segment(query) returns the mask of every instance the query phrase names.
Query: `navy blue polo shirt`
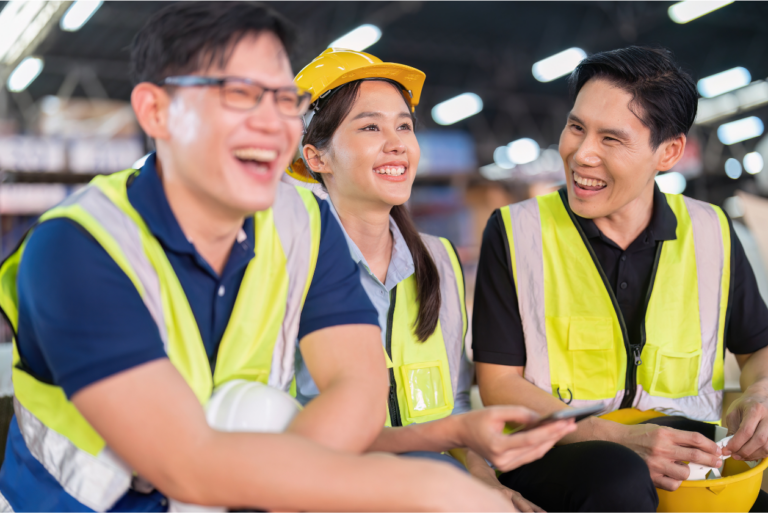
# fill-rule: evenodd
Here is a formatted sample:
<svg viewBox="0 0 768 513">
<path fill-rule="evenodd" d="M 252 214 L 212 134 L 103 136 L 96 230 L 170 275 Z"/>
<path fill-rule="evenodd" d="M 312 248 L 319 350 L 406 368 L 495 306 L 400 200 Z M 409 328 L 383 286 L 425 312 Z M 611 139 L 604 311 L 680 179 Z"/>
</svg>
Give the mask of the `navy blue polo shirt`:
<svg viewBox="0 0 768 513">
<path fill-rule="evenodd" d="M 133 367 L 166 356 L 156 324 L 129 278 L 88 232 L 71 220 L 55 219 L 43 223 L 34 230 L 27 243 L 18 274 L 19 307 L 18 348 L 24 364 L 36 378 L 61 386 L 68 397 L 92 383 Z M 128 184 L 128 198 L 162 246 L 187 296 L 208 355 L 212 361 L 229 320 L 246 267 L 254 255 L 254 224 L 252 218 L 246 219 L 221 275 L 217 274 L 184 235 L 169 205 L 156 169 L 154 154 L 146 162 L 140 173 Z M 321 217 L 321 238 L 316 268 L 300 319 L 299 339 L 318 329 L 345 324 L 369 324 L 378 326 L 378 316 L 360 282 L 357 267 L 351 258 L 342 231 L 325 201 L 318 200 Z"/>
</svg>

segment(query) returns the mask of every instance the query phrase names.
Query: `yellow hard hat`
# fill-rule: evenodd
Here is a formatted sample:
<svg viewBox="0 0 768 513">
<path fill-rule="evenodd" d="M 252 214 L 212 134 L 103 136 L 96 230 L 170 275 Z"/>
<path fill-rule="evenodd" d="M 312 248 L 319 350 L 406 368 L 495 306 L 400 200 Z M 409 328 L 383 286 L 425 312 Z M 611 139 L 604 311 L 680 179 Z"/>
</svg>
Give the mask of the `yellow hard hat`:
<svg viewBox="0 0 768 513">
<path fill-rule="evenodd" d="M 313 103 L 324 94 L 344 84 L 362 79 L 379 78 L 390 79 L 400 84 L 409 93 L 411 109 L 418 105 L 426 75 L 421 71 L 406 65 L 384 62 L 380 59 L 368 53 L 338 48 L 328 48 L 298 73 L 294 80 L 297 86 L 311 93 L 311 102 Z"/>
<path fill-rule="evenodd" d="M 318 108 L 316 101 L 342 85 L 358 80 L 379 78 L 391 80 L 401 85 L 408 94 L 405 99 L 409 100 L 412 112 L 419 102 L 426 76 L 423 72 L 410 66 L 394 63 L 387 63 L 368 53 L 339 48 L 328 48 L 300 71 L 294 79 L 296 85 L 311 94 L 311 108 L 304 118 L 306 129 Z M 318 183 L 311 175 L 302 158 L 298 157 L 286 170 L 286 175 L 303 184 L 314 184 Z"/>
</svg>

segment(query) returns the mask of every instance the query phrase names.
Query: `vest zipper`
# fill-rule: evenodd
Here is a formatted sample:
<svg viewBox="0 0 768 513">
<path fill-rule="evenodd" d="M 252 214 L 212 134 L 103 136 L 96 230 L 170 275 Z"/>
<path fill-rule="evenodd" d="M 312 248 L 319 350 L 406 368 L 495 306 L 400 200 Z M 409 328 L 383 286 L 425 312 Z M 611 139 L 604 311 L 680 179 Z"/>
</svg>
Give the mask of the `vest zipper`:
<svg viewBox="0 0 768 513">
<path fill-rule="evenodd" d="M 630 343 L 625 321 L 614 292 L 595 253 L 569 205 L 566 191 L 562 188 L 559 193 L 565 208 L 569 215 L 592 259 L 595 266 L 603 281 L 606 290 L 610 298 L 619 322 L 627 356 L 627 361 L 624 396 L 619 408 L 631 408 L 636 396 L 637 382 L 636 384 L 637 367 L 642 364 L 641 355 L 645 340 L 645 330 L 644 321 L 641 327 L 641 345 L 631 345 Z M 644 317 L 651 294 L 658 266 L 662 243 L 659 241 L 650 284 L 647 292 L 645 306 L 643 313 Z"/>
<path fill-rule="evenodd" d="M 642 314 L 642 322 L 640 327 L 641 335 L 640 345 L 631 345 L 634 358 L 634 365 L 628 367 L 627 371 L 628 375 L 628 380 L 631 385 L 628 389 L 620 408 L 627 408 L 631 407 L 636 397 L 637 389 L 637 366 L 642 365 L 641 354 L 646 342 L 646 336 L 645 319 L 655 281 L 663 245 L 663 241 L 658 241 L 656 252 L 649 284 L 647 291 Z M 629 377 L 631 371 L 631 380 Z"/>
<path fill-rule="evenodd" d="M 390 303 L 387 318 L 386 350 L 389 357 L 393 363 L 393 367 L 389 369 L 389 390 L 388 405 L 390 417 L 390 423 L 392 427 L 397 427 L 402 426 L 399 403 L 397 397 L 397 385 L 394 372 L 394 361 L 392 357 L 392 336 L 393 324 L 396 302 L 396 293 L 397 287 L 393 287 L 390 293 Z"/>
</svg>

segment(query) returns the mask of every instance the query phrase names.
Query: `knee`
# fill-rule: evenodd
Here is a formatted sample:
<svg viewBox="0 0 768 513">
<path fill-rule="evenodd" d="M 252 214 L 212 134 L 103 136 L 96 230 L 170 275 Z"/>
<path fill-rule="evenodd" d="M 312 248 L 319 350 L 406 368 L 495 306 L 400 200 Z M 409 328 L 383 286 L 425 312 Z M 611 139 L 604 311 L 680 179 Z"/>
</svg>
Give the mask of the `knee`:
<svg viewBox="0 0 768 513">
<path fill-rule="evenodd" d="M 595 502 L 595 511 L 655 511 L 658 505 L 658 496 L 645 461 L 633 451 L 621 445 L 608 442 L 590 442 L 590 458 L 592 462 L 589 478 L 590 494 Z"/>
</svg>

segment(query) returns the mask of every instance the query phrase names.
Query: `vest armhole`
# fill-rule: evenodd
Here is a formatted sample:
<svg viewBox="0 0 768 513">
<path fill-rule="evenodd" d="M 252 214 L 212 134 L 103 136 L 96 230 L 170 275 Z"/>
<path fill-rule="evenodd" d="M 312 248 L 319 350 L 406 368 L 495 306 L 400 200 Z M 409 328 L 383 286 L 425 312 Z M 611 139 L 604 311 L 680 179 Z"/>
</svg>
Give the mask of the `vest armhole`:
<svg viewBox="0 0 768 513">
<path fill-rule="evenodd" d="M 726 310 L 723 337 L 723 359 L 725 356 L 725 352 L 727 348 L 729 326 L 731 317 L 733 301 L 735 266 L 734 257 L 734 240 L 736 236 L 731 218 L 723 208 L 721 210 L 728 224 L 730 242 L 729 246 L 730 252 L 730 268 L 728 299 Z"/>
<path fill-rule="evenodd" d="M 515 293 L 517 295 L 517 286 L 514 269 L 512 263 L 512 257 L 510 251 L 510 242 L 508 236 L 501 209 L 496 209 L 495 214 L 497 211 L 496 221 L 497 227 L 502 236 L 502 240 L 505 253 L 507 268 Z M 509 204 L 507 206 L 501 208 L 509 208 Z"/>
</svg>

